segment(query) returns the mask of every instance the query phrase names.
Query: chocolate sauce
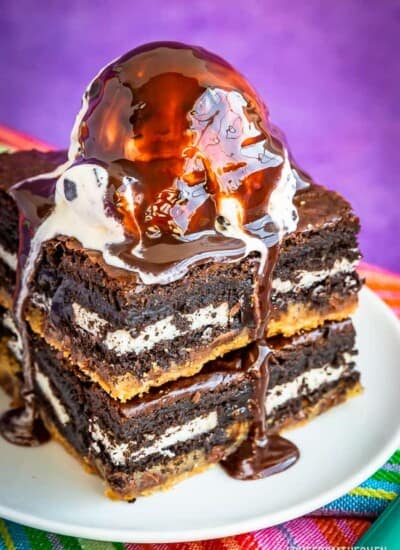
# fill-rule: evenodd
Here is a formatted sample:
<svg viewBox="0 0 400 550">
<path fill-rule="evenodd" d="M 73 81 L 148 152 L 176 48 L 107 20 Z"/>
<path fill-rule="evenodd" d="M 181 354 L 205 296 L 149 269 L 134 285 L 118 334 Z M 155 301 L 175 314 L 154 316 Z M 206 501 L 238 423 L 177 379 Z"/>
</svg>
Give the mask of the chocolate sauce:
<svg viewBox="0 0 400 550">
<path fill-rule="evenodd" d="M 24 376 L 23 385 L 20 395 L 22 401 L 22 405 L 7 411 L 0 417 L 0 434 L 9 442 L 19 446 L 25 446 L 34 447 L 42 445 L 50 440 L 50 435 L 45 427 L 36 407 L 34 388 L 34 374 L 29 345 L 26 339 L 26 333 L 28 329 L 25 322 L 23 327 L 19 322 L 20 332 L 24 341 L 23 376 Z"/>
<path fill-rule="evenodd" d="M 35 407 L 33 394 L 30 394 L 29 399 L 26 395 L 24 398 L 24 405 L 20 407 L 11 409 L 5 412 L 0 419 L 0 433 L 4 439 L 13 444 L 20 446 L 35 447 L 43 444 L 49 441 L 50 436 L 41 419 L 37 416 Z"/>
<path fill-rule="evenodd" d="M 299 459 L 299 451 L 294 444 L 278 435 L 269 435 L 267 431 L 266 412 L 266 398 L 269 379 L 268 364 L 268 359 L 270 355 L 270 350 L 264 342 L 258 342 L 248 351 L 245 362 L 249 363 L 257 378 L 255 397 L 253 404 L 253 423 L 246 439 L 235 452 L 222 462 L 222 466 L 229 475 L 237 479 L 245 480 L 260 479 L 287 469 Z"/>
<path fill-rule="evenodd" d="M 263 338 L 269 311 L 272 272 L 278 256 L 279 242 L 283 234 L 296 226 L 297 214 L 292 203 L 298 177 L 293 174 L 287 149 L 280 132 L 271 125 L 267 109 L 247 80 L 222 59 L 202 49 L 171 42 L 143 45 L 116 60 L 99 73 L 88 89 L 73 131 L 68 164 L 57 173 L 17 184 L 11 191 L 20 211 L 20 246 L 14 312 L 24 343 L 24 408 L 5 413 L 0 423 L 3 436 L 15 443 L 36 445 L 46 439 L 35 408 L 34 389 L 34 368 L 29 352 L 25 311 L 29 296 L 29 285 L 39 261 L 43 242 L 62 234 L 76 239 L 85 248 L 101 251 L 107 264 L 133 272 L 146 284 L 166 284 L 184 276 L 191 266 L 200 262 L 236 262 L 253 253 L 259 257 L 259 269 L 253 305 L 257 321 L 254 339 Z M 248 439 L 224 466 L 231 475 L 245 479 L 261 477 L 288 467 L 297 459 L 298 452 L 289 442 L 266 433 L 265 398 L 268 381 L 268 348 L 260 343 L 250 355 L 258 374 L 257 397 L 254 406 L 254 422 Z"/>
<path fill-rule="evenodd" d="M 257 380 L 253 405 L 253 421 L 246 439 L 235 452 L 222 462 L 222 466 L 229 475 L 237 479 L 245 480 L 260 479 L 280 472 L 292 466 L 299 459 L 299 451 L 294 444 L 278 435 L 267 433 L 266 404 L 269 375 L 268 363 L 271 351 L 263 339 L 265 335 L 265 330 L 270 311 L 270 298 L 272 283 L 272 274 L 278 258 L 279 243 L 268 249 L 268 258 L 264 268 L 264 272 L 259 276 L 257 293 L 260 297 L 258 302 L 260 319 L 258 335 L 258 341 L 245 351 L 242 360 L 243 367 L 254 371 Z"/>
<path fill-rule="evenodd" d="M 85 96 L 83 109 L 77 120 L 72 138 L 71 157 L 85 162 L 95 159 L 102 161 L 109 175 L 110 208 L 123 224 L 127 240 L 111 247 L 112 253 L 133 271 L 154 273 L 162 283 L 162 274 L 181 264 L 189 265 L 208 258 L 237 261 L 246 255 L 242 240 L 226 234 L 215 224 L 223 209 L 222 203 L 229 198 L 245 232 L 270 242 L 278 241 L 278 228 L 273 225 L 268 209 L 270 195 L 282 179 L 287 160 L 285 147 L 269 120 L 267 109 L 247 80 L 222 59 L 200 48 L 167 42 L 146 45 L 133 50 L 108 66 L 94 79 Z"/>
</svg>

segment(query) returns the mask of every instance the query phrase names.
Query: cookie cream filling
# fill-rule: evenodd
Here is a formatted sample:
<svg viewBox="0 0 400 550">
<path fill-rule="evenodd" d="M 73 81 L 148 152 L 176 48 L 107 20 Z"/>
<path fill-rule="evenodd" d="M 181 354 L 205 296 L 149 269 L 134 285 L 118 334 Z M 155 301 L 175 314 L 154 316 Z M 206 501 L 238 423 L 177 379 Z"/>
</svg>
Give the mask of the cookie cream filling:
<svg viewBox="0 0 400 550">
<path fill-rule="evenodd" d="M 61 402 L 55 395 L 53 391 L 49 380 L 47 376 L 42 373 L 35 364 L 35 379 L 42 393 L 48 401 L 61 424 L 65 425 L 71 420 L 64 406 Z"/>
<path fill-rule="evenodd" d="M 165 456 L 172 457 L 176 455 L 169 448 L 179 443 L 184 442 L 211 431 L 218 425 L 218 416 L 216 411 L 213 411 L 208 414 L 195 418 L 183 425 L 169 428 L 162 434 L 158 436 L 152 433 L 148 433 L 143 437 L 148 441 L 154 441 L 154 443 L 134 451 L 130 451 L 135 444 L 135 441 L 121 443 L 117 443 L 112 435 L 101 429 L 96 419 L 90 419 L 89 430 L 92 440 L 91 446 L 95 453 L 100 453 L 101 448 L 107 453 L 114 465 L 123 465 L 129 462 L 136 462 L 148 456 L 159 453 Z"/>
<path fill-rule="evenodd" d="M 79 304 L 75 302 L 72 304 L 72 308 L 74 315 L 74 320 L 75 324 L 88 333 L 94 336 L 100 335 L 105 327 L 107 327 L 108 323 L 107 321 L 103 319 L 96 313 L 88 310 Z"/>
<path fill-rule="evenodd" d="M 323 385 L 332 382 L 339 380 L 342 376 L 349 368 L 348 364 L 353 360 L 352 354 L 345 354 L 345 363 L 338 367 L 333 367 L 328 364 L 322 367 L 314 369 L 304 373 L 287 383 L 275 386 L 267 392 L 266 405 L 267 414 L 270 414 L 275 409 L 289 401 L 308 394 L 316 390 Z"/>
<path fill-rule="evenodd" d="M 17 267 L 17 262 L 18 262 L 16 253 L 12 253 L 8 251 L 0 244 L 0 258 L 8 267 L 14 271 L 16 271 Z"/>
<path fill-rule="evenodd" d="M 23 357 L 23 344 L 22 339 L 20 333 L 10 312 L 6 312 L 3 317 L 2 322 L 4 327 L 8 329 L 12 334 L 13 338 L 9 340 L 7 344 L 9 349 L 14 355 L 17 360 L 21 361 Z"/>
<path fill-rule="evenodd" d="M 335 260 L 333 267 L 329 269 L 313 271 L 300 270 L 294 273 L 293 278 L 296 282 L 289 280 L 283 280 L 279 278 L 273 279 L 272 286 L 273 291 L 280 293 L 284 293 L 300 291 L 311 287 L 316 283 L 332 277 L 338 274 L 347 274 L 353 272 L 358 264 L 358 260 L 351 261 L 345 258 Z"/>
<path fill-rule="evenodd" d="M 184 314 L 180 318 L 184 323 L 185 329 L 179 328 L 174 324 L 174 319 L 172 315 L 147 326 L 139 334 L 127 329 L 120 329 L 112 331 L 107 331 L 108 322 L 95 313 L 88 310 L 75 302 L 72 306 L 74 317 L 74 321 L 78 327 L 93 336 L 103 336 L 103 342 L 107 349 L 121 355 L 132 352 L 137 353 L 152 349 L 158 342 L 169 341 L 193 331 L 198 331 L 205 327 L 216 326 L 226 327 L 229 322 L 229 305 L 225 302 L 217 306 L 210 305 L 189 314 Z"/>
</svg>

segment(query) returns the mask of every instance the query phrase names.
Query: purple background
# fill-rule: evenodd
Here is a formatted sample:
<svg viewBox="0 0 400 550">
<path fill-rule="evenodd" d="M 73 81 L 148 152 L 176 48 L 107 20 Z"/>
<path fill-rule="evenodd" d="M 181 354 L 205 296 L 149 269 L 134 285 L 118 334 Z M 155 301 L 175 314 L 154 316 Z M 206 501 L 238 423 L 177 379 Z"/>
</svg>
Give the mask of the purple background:
<svg viewBox="0 0 400 550">
<path fill-rule="evenodd" d="M 363 223 L 362 248 L 366 259 L 400 272 L 400 187 L 398 174 L 400 125 L 399 89 L 400 77 L 400 2 L 369 0 L 263 0 L 207 0 L 197 1 L 158 0 L 70 1 L 20 0 L 15 2 L 0 0 L 0 51 L 2 74 L 0 80 L 0 122 L 31 134 L 55 145 L 66 147 L 74 117 L 80 105 L 80 97 L 88 82 L 100 68 L 114 57 L 143 42 L 164 39 L 177 40 L 201 45 L 223 56 L 246 75 L 265 99 L 270 108 L 273 120 L 283 128 L 296 158 L 319 181 L 342 192 L 353 204 Z"/>
</svg>

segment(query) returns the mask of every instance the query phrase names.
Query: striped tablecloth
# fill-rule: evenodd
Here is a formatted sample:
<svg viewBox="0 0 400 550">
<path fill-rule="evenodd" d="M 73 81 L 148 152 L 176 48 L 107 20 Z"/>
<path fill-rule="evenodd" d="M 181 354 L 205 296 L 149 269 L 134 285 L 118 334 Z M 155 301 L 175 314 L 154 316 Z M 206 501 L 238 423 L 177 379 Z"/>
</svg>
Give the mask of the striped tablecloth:
<svg viewBox="0 0 400 550">
<path fill-rule="evenodd" d="M 33 548 L 42 550 L 106 550 L 110 549 L 125 550 L 151 549 L 158 550 L 235 550 L 241 548 L 248 550 L 270 549 L 274 550 L 349 547 L 354 544 L 371 523 L 385 508 L 390 502 L 400 495 L 400 448 L 372 477 L 340 498 L 307 516 L 293 520 L 277 526 L 246 534 L 210 541 L 173 544 L 160 544 L 108 543 L 69 537 L 41 531 L 13 523 L 0 518 L 0 550 L 23 550 Z M 400 275 L 395 274 L 374 266 L 362 264 L 360 270 L 368 286 L 380 296 L 394 311 L 400 318 Z M 4 127 L 0 125 L 0 150 L 27 149 L 34 147 L 44 150 L 49 149 L 48 145 Z"/>
</svg>

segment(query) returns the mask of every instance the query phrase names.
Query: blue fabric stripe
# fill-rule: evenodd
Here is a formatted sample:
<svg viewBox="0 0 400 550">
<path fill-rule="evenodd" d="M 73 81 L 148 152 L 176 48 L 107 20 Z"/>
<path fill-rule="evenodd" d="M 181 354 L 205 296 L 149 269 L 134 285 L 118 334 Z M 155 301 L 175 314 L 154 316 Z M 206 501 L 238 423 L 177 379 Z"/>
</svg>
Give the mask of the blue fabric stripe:
<svg viewBox="0 0 400 550">
<path fill-rule="evenodd" d="M 371 517 L 372 516 L 376 516 L 383 512 L 386 507 L 390 502 L 389 500 L 373 498 L 369 497 L 352 495 L 345 495 L 330 503 L 321 509 L 325 511 L 334 512 L 345 514 L 353 514 Z"/>
<path fill-rule="evenodd" d="M 22 526 L 13 522 L 5 520 L 8 529 L 15 546 L 19 550 L 27 550 L 31 548 L 30 542 L 29 541 Z"/>
<path fill-rule="evenodd" d="M 394 483 L 387 481 L 383 481 L 385 480 L 380 481 L 370 478 L 361 484 L 359 487 L 369 488 L 374 489 L 378 489 L 400 493 L 400 484 Z"/>
</svg>

